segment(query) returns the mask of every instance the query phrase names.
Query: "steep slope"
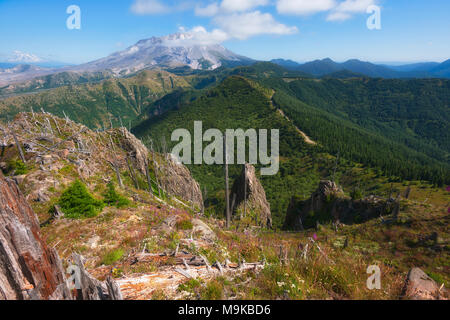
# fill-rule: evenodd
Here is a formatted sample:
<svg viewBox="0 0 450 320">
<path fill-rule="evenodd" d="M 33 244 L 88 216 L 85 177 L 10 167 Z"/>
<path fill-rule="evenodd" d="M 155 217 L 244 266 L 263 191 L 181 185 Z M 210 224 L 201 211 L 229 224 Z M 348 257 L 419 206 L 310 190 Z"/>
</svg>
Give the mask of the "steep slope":
<svg viewBox="0 0 450 320">
<path fill-rule="evenodd" d="M 393 181 L 412 180 L 428 180 L 440 185 L 450 180 L 450 171 L 446 154 L 442 152 L 446 139 L 432 130 L 428 130 L 421 134 L 413 134 L 410 129 L 401 130 L 402 114 L 418 124 L 417 128 L 423 127 L 422 123 L 440 123 L 444 126 L 448 125 L 445 119 L 447 84 L 433 79 L 443 87 L 434 86 L 432 82 L 414 80 L 402 82 L 396 87 L 388 81 L 359 79 L 349 82 L 337 80 L 302 80 L 271 77 L 256 77 L 256 83 L 234 75 L 219 85 L 192 99 L 183 99 L 183 94 L 171 104 L 178 104 L 177 109 L 145 121 L 133 130 L 139 137 L 150 135 L 158 146 L 162 138 L 168 141 L 174 129 L 185 128 L 192 132 L 194 121 L 203 121 L 203 128 L 233 129 L 262 128 L 269 129 L 278 127 L 281 131 L 280 151 L 281 161 L 280 172 L 277 176 L 261 178 L 272 209 L 275 226 L 280 226 L 290 199 L 290 195 L 312 193 L 320 179 L 332 177 L 333 171 L 352 187 L 356 179 L 363 179 L 369 189 L 374 188 L 381 193 L 389 178 Z M 209 205 L 218 212 L 223 210 L 223 193 L 222 171 L 220 167 L 190 166 L 194 174 L 208 189 Z M 389 123 L 382 123 L 388 119 L 382 115 L 385 103 L 390 100 L 384 93 L 385 88 L 398 90 L 398 96 L 395 100 L 399 109 L 391 109 Z M 414 104 L 410 104 L 410 94 L 419 94 L 420 90 L 433 91 L 429 97 L 437 102 L 431 104 L 426 100 L 416 99 Z M 354 177 L 356 163 L 362 164 L 365 168 L 361 178 Z M 307 145 L 297 128 L 311 138 L 317 145 Z M 242 168 L 231 167 L 232 178 L 236 178 Z M 247 67 L 235 69 L 239 74 L 246 75 Z M 370 87 L 375 98 L 364 96 Z M 435 106 L 436 111 L 427 115 L 429 105 Z M 352 107 L 351 100 L 362 101 L 360 105 Z M 411 108 L 409 113 L 400 112 L 401 108 Z M 376 180 L 367 178 L 375 172 Z M 423 116 L 414 118 L 416 113 Z M 432 146 L 439 143 L 441 147 Z M 281 115 L 286 115 L 290 121 Z"/>
<path fill-rule="evenodd" d="M 86 72 L 82 73 L 68 72 L 63 72 L 61 73 L 51 74 L 44 76 L 40 76 L 24 82 L 20 82 L 12 83 L 0 88 L 0 97 L 5 98 L 9 96 L 55 88 L 63 86 L 87 83 L 95 83 L 109 78 L 113 75 L 109 72 Z"/>
<path fill-rule="evenodd" d="M 46 110 L 58 116 L 63 117 L 67 116 L 74 121 L 80 122 L 92 128 L 110 127 L 110 117 L 114 126 L 120 125 L 120 121 L 126 126 L 145 110 L 151 103 L 164 95 L 177 89 L 190 86 L 185 79 L 164 71 L 145 71 L 131 78 L 122 79 L 106 80 L 98 84 L 85 83 L 81 85 L 67 86 L 35 94 L 25 95 L 0 100 L 0 118 L 4 121 L 22 111 L 29 112 L 32 108 L 36 111 Z"/>
</svg>

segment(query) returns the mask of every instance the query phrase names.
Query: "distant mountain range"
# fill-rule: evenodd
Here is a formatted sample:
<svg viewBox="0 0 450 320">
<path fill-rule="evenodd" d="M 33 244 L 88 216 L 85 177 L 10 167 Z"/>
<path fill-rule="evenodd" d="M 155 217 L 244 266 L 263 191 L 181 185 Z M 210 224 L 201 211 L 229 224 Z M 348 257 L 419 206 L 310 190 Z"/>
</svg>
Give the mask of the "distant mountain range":
<svg viewBox="0 0 450 320">
<path fill-rule="evenodd" d="M 126 76 L 144 70 L 159 68 L 165 69 L 186 68 L 193 70 L 213 70 L 223 66 L 228 66 L 247 65 L 256 61 L 236 54 L 222 46 L 217 44 L 206 44 L 199 42 L 191 33 L 177 33 L 162 37 L 154 37 L 140 41 L 125 50 L 114 53 L 107 57 L 87 63 L 76 66 L 72 66 L 61 68 L 44 69 L 35 65 L 27 70 L 23 66 L 17 67 L 17 65 L 2 64 L 10 67 L 9 69 L 0 69 L 0 81 L 0 86 L 16 82 L 30 80 L 34 77 L 63 72 L 110 72 L 116 76 Z"/>
<path fill-rule="evenodd" d="M 329 76 L 337 73 L 341 76 L 343 71 L 348 72 L 348 76 L 355 75 L 371 77 L 386 78 L 450 78 L 450 60 L 440 63 L 433 62 L 412 64 L 397 66 L 380 65 L 353 59 L 342 63 L 338 63 L 328 58 L 321 60 L 317 60 L 301 64 L 291 60 L 277 59 L 270 61 L 291 70 L 304 72 L 318 77 Z"/>
<path fill-rule="evenodd" d="M 43 60 L 35 61 L 37 57 L 20 54 L 23 64 L 17 59 L 13 62 L 0 63 L 0 87 L 9 92 L 15 91 L 16 84 L 27 82 L 26 87 L 43 87 L 34 83 L 37 78 L 60 73 L 82 73 L 84 77 L 90 78 L 89 73 L 97 73 L 93 77 L 97 80 L 100 73 L 115 77 L 120 77 L 132 75 L 142 70 L 161 69 L 182 72 L 193 72 L 205 70 L 214 70 L 220 67 L 229 67 L 251 65 L 257 61 L 232 52 L 221 45 L 203 43 L 189 33 L 177 33 L 168 36 L 156 37 L 140 41 L 125 50 L 114 53 L 107 57 L 87 63 L 75 66 L 64 66 L 47 63 Z M 390 78 L 450 78 L 450 60 L 439 64 L 434 62 L 395 66 L 380 65 L 353 59 L 340 64 L 328 58 L 301 64 L 291 60 L 277 59 L 270 61 L 291 71 L 301 72 L 317 77 L 331 77 L 344 78 L 365 76 L 369 77 Z M 71 81 L 78 76 L 71 76 Z M 29 63 L 25 61 L 34 61 Z"/>
</svg>

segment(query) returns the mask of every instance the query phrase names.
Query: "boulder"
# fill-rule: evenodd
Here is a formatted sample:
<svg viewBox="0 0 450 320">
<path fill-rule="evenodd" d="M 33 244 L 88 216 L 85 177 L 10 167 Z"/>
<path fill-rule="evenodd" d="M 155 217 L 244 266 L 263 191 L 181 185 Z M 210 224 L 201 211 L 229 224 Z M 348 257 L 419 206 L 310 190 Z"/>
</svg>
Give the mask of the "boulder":
<svg viewBox="0 0 450 320">
<path fill-rule="evenodd" d="M 426 274 L 419 268 L 414 268 L 409 271 L 405 284 L 404 291 L 403 295 L 404 299 L 415 300 L 435 300 L 448 299 L 448 293 L 446 289 L 438 284 Z"/>
<path fill-rule="evenodd" d="M 258 224 L 264 227 L 271 228 L 272 226 L 272 220 L 269 202 L 267 200 L 265 191 L 262 185 L 256 175 L 255 167 L 249 164 L 245 164 L 245 167 L 238 178 L 234 181 L 230 195 L 230 204 L 232 212 L 236 215 L 238 212 L 243 213 L 244 211 L 244 201 L 246 198 L 246 213 L 251 213 L 255 215 Z M 233 204 L 233 198 L 234 200 L 234 207 Z"/>
<path fill-rule="evenodd" d="M 200 237 L 204 240 L 209 241 L 213 241 L 217 238 L 216 235 L 212 229 L 205 223 L 202 220 L 198 219 L 193 219 L 192 222 L 193 226 L 193 230 L 194 232 L 198 232 L 202 235 Z"/>
</svg>

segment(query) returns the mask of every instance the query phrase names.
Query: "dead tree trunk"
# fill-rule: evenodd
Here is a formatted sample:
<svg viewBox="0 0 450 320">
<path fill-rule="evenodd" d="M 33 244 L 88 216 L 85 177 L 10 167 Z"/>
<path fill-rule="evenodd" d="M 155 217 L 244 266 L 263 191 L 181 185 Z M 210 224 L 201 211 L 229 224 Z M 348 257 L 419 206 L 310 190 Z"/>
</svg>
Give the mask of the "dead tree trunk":
<svg viewBox="0 0 450 320">
<path fill-rule="evenodd" d="M 149 164 L 147 158 L 145 161 L 146 176 L 149 190 L 149 193 L 153 195 L 153 191 L 152 188 L 150 175 L 149 170 Z"/>
<path fill-rule="evenodd" d="M 126 160 L 127 164 L 130 174 L 131 177 L 135 185 L 136 189 L 139 189 L 139 187 L 138 183 L 137 178 L 133 169 L 132 164 L 128 156 L 127 156 Z"/>
<path fill-rule="evenodd" d="M 119 288 L 116 282 L 110 277 L 107 279 L 106 283 L 103 283 L 91 276 L 85 269 L 84 264 L 83 257 L 75 253 L 71 257 L 72 263 L 76 268 L 73 269 L 75 273 L 75 283 L 78 293 L 77 300 L 121 300 L 123 299 Z"/>
<path fill-rule="evenodd" d="M 246 164 L 244 164 L 244 217 L 246 217 L 246 213 L 247 197 L 247 173 Z"/>
<path fill-rule="evenodd" d="M 121 178 L 119 166 L 118 167 L 117 163 L 110 161 L 107 160 L 110 165 L 111 165 L 114 170 L 116 174 L 116 175 L 120 188 L 123 188 L 123 183 Z"/>
<path fill-rule="evenodd" d="M 228 228 L 230 227 L 231 219 L 230 207 L 229 198 L 229 186 L 228 167 L 228 163 L 227 144 L 226 135 L 224 135 L 224 151 L 225 181 L 225 192 L 226 212 L 226 227 Z"/>
<path fill-rule="evenodd" d="M 21 159 L 24 164 L 26 163 L 26 159 L 25 158 L 24 153 L 20 144 L 14 131 L 14 130 L 10 129 L 12 130 L 10 130 L 12 134 L 16 145 L 18 149 L 19 153 Z"/>
</svg>

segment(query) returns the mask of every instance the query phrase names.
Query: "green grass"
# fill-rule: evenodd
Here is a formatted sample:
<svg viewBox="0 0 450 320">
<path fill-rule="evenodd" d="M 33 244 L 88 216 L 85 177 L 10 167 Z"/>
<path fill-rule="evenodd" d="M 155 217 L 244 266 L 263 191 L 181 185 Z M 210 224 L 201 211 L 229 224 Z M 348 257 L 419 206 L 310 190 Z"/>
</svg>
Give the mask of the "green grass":
<svg viewBox="0 0 450 320">
<path fill-rule="evenodd" d="M 112 265 L 116 262 L 120 260 L 123 256 L 124 254 L 124 250 L 120 248 L 113 250 L 106 253 L 103 257 L 101 263 L 105 265 Z"/>
</svg>

